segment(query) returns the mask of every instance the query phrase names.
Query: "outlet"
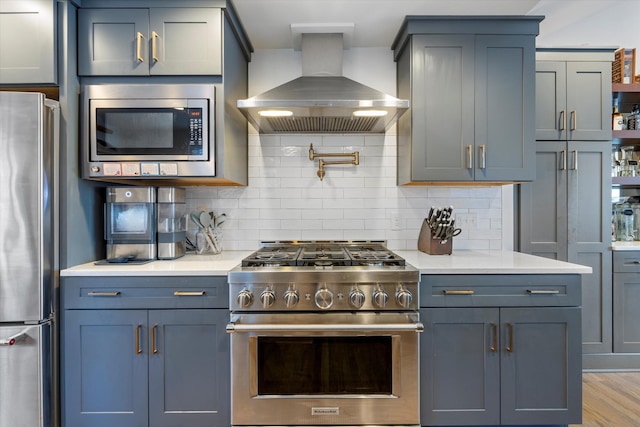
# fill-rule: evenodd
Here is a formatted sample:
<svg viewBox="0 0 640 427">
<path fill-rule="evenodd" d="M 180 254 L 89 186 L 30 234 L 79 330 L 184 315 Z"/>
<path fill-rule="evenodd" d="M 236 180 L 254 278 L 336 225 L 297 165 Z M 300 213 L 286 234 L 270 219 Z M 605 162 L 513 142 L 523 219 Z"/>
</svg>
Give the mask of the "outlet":
<svg viewBox="0 0 640 427">
<path fill-rule="evenodd" d="M 464 230 L 470 228 L 477 228 L 477 213 L 459 213 L 455 215 L 456 226 Z"/>
<path fill-rule="evenodd" d="M 402 230 L 402 221 L 398 212 L 393 212 L 391 215 L 391 230 L 393 231 L 397 231 Z"/>
</svg>

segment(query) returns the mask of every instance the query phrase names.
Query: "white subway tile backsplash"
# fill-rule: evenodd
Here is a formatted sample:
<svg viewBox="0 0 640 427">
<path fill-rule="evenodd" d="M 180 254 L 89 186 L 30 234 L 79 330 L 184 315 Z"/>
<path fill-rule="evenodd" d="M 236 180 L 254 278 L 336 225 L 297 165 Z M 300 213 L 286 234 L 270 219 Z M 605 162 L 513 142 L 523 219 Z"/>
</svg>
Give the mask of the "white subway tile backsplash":
<svg viewBox="0 0 640 427">
<path fill-rule="evenodd" d="M 262 240 L 309 240 L 354 239 L 386 240 L 390 249 L 416 249 L 419 230 L 431 206 L 442 207 L 454 205 L 454 213 L 473 213 L 478 218 L 474 227 L 465 227 L 462 234 L 454 239 L 454 249 L 502 249 L 502 187 L 462 187 L 436 186 L 400 187 L 396 186 L 396 136 L 390 133 L 384 135 L 259 135 L 252 132 L 249 136 L 249 185 L 245 187 L 199 187 L 187 188 L 187 202 L 189 211 L 204 206 L 219 213 L 226 213 L 228 218 L 223 227 L 223 247 L 230 250 L 255 250 Z M 317 176 L 318 160 L 309 161 L 309 147 L 312 143 L 317 153 L 341 153 L 360 152 L 360 165 L 330 165 L 325 168 L 326 174 L 322 182 Z"/>
</svg>

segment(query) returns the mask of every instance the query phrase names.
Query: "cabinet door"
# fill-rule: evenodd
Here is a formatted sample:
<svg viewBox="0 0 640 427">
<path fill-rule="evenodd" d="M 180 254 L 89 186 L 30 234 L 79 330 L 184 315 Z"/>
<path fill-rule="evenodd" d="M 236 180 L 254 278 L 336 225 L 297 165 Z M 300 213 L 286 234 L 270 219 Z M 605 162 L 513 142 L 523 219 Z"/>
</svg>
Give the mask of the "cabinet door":
<svg viewBox="0 0 640 427">
<path fill-rule="evenodd" d="M 420 339 L 421 365 L 421 408 L 421 425 L 500 425 L 499 344 L 498 334 L 499 312 L 497 308 L 448 308 L 438 309 L 420 309 L 420 317 L 426 327 Z"/>
<path fill-rule="evenodd" d="M 129 427 L 147 426 L 148 420 L 148 349 L 146 332 L 147 312 L 143 310 L 65 310 L 62 330 L 63 344 L 63 366 L 64 384 L 62 401 L 64 406 L 63 418 L 65 427 Z"/>
<path fill-rule="evenodd" d="M 567 193 L 567 154 L 565 142 L 543 141 L 538 141 L 535 160 L 536 168 L 536 181 L 520 184 L 519 195 L 519 209 L 520 251 L 526 253 L 566 262 L 568 254 Z"/>
<path fill-rule="evenodd" d="M 413 86 L 411 102 L 412 126 L 412 151 L 411 155 L 412 179 L 416 181 L 466 181 L 473 180 L 474 130 L 474 75 L 475 71 L 474 52 L 474 36 L 470 35 L 418 35 L 412 37 L 412 75 Z"/>
<path fill-rule="evenodd" d="M 535 179 L 535 165 L 533 161 L 535 153 L 535 39 L 531 36 L 478 35 L 476 39 L 475 100 L 475 181 L 531 181 Z"/>
<path fill-rule="evenodd" d="M 31 1 L 17 0 L 2 0 L 0 6 L 0 84 L 55 84 L 57 81 L 55 24 L 56 20 L 56 0 L 35 0 Z"/>
<path fill-rule="evenodd" d="M 612 351 L 612 310 L 611 306 L 612 292 L 612 262 L 610 249 L 611 241 L 611 186 L 610 159 L 611 147 L 609 142 L 581 142 L 573 141 L 568 144 L 568 256 L 567 261 L 592 267 L 594 273 L 583 276 L 582 294 L 583 308 L 583 340 L 585 353 L 603 353 Z"/>
<path fill-rule="evenodd" d="M 605 141 L 612 139 L 611 122 L 612 107 L 611 96 L 611 63 L 607 62 L 567 62 L 567 114 L 568 140 L 596 140 Z"/>
<path fill-rule="evenodd" d="M 100 75 L 127 76 L 145 76 L 149 74 L 148 46 L 149 42 L 148 38 L 149 14 L 147 9 L 78 9 L 78 74 L 82 76 Z"/>
<path fill-rule="evenodd" d="M 637 309 L 640 305 L 640 276 L 636 273 L 616 273 L 613 275 L 614 315 L 613 319 L 614 327 L 614 339 L 613 348 L 615 353 L 640 353 L 640 318 L 640 310 Z"/>
<path fill-rule="evenodd" d="M 222 75 L 222 14 L 220 8 L 158 8 L 150 10 L 150 34 L 151 54 L 149 58 L 150 64 L 150 73 L 158 75 Z"/>
<path fill-rule="evenodd" d="M 230 379 L 229 338 L 224 330 L 228 319 L 228 309 L 193 310 L 153 310 L 149 312 L 149 324 L 151 340 L 149 371 L 149 417 L 150 425 L 156 427 L 167 427 L 181 425 L 195 427 L 228 426 L 230 422 Z"/>
<path fill-rule="evenodd" d="M 582 415 L 581 394 L 582 387 L 581 380 L 582 367 L 580 337 L 581 320 L 579 307 L 546 308 L 501 308 L 500 315 L 502 333 L 501 348 L 501 424 L 563 424 L 580 423 Z"/>
<path fill-rule="evenodd" d="M 536 140 L 560 140 L 565 141 L 567 137 L 566 113 L 567 115 L 566 94 L 567 90 L 566 83 L 566 63 L 563 61 L 536 61 L 536 89 L 535 100 L 536 108 L 535 110 L 536 126 L 535 136 Z"/>
</svg>

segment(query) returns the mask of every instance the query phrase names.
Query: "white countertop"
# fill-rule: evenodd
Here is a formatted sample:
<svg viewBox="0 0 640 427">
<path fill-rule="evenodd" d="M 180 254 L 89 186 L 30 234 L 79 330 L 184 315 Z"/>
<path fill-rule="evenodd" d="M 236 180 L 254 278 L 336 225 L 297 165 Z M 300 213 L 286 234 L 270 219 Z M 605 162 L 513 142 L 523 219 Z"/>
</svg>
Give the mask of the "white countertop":
<svg viewBox="0 0 640 427">
<path fill-rule="evenodd" d="M 240 264 L 241 260 L 254 251 L 225 251 L 216 255 L 201 255 L 189 254 L 174 260 L 157 260 L 142 264 L 118 264 L 96 265 L 94 261 L 62 270 L 60 276 L 191 276 L 226 276 L 229 270 Z"/>
<path fill-rule="evenodd" d="M 429 255 L 416 250 L 410 251 L 394 251 L 412 265 L 419 269 L 422 274 L 588 274 L 592 273 L 591 267 L 510 251 L 496 251 L 454 250 L 451 255 Z"/>
<path fill-rule="evenodd" d="M 593 271 L 590 267 L 509 251 L 478 251 L 454 250 L 451 255 L 429 255 L 416 250 L 393 251 L 405 259 L 408 263 L 419 269 L 422 274 L 589 274 Z M 139 265 L 119 264 L 97 265 L 93 262 L 83 264 L 62 270 L 60 276 L 181 276 L 198 275 L 223 276 L 240 263 L 243 258 L 249 255 L 254 251 L 225 251 L 217 255 L 189 255 L 173 260 L 158 260 Z"/>
<path fill-rule="evenodd" d="M 617 242 L 612 242 L 611 249 L 613 251 L 640 251 L 640 241 L 628 241 L 630 242 L 622 241 L 615 241 Z"/>
</svg>

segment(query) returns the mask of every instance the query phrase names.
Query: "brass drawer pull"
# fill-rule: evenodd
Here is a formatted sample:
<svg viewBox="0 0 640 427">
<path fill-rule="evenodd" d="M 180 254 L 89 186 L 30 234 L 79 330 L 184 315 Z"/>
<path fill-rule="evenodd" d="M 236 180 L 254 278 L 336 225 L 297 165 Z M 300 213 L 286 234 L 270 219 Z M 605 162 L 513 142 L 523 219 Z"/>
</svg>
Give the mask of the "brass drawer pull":
<svg viewBox="0 0 640 427">
<path fill-rule="evenodd" d="M 156 346 L 156 332 L 158 325 L 156 324 L 152 326 L 151 333 L 151 339 L 152 343 L 151 345 L 153 354 L 157 354 L 158 352 L 158 350 Z"/>
<path fill-rule="evenodd" d="M 142 41 L 144 40 L 144 36 L 141 32 L 137 32 L 136 39 L 136 57 L 137 61 L 141 63 L 145 61 L 142 55 Z"/>
<path fill-rule="evenodd" d="M 446 290 L 446 289 L 442 292 L 446 295 L 472 295 L 476 292 L 473 290 Z"/>
<path fill-rule="evenodd" d="M 152 59 L 156 64 L 159 60 L 157 53 L 157 41 L 158 37 L 159 37 L 157 32 L 153 31 L 152 34 Z"/>
<path fill-rule="evenodd" d="M 496 323 L 492 322 L 490 324 L 491 328 L 492 338 L 492 344 L 490 348 L 491 352 L 497 352 L 498 348 L 498 327 Z"/>
<path fill-rule="evenodd" d="M 543 290 L 527 289 L 527 293 L 532 294 L 560 294 L 558 293 L 561 291 L 552 289 L 553 290 Z"/>
<path fill-rule="evenodd" d="M 174 296 L 204 296 L 206 295 L 206 291 L 174 291 Z"/>
<path fill-rule="evenodd" d="M 142 353 L 142 349 L 140 346 L 140 332 L 142 325 L 137 325 L 135 329 L 135 340 L 136 354 L 140 354 Z"/>
<path fill-rule="evenodd" d="M 87 293 L 88 296 L 105 297 L 116 297 L 121 295 L 121 291 L 107 292 L 96 292 L 92 291 Z"/>
<path fill-rule="evenodd" d="M 514 328 L 512 323 L 506 323 L 509 333 L 508 346 L 507 344 L 506 351 L 509 352 L 513 352 L 514 346 L 513 342 L 514 338 Z"/>
</svg>

